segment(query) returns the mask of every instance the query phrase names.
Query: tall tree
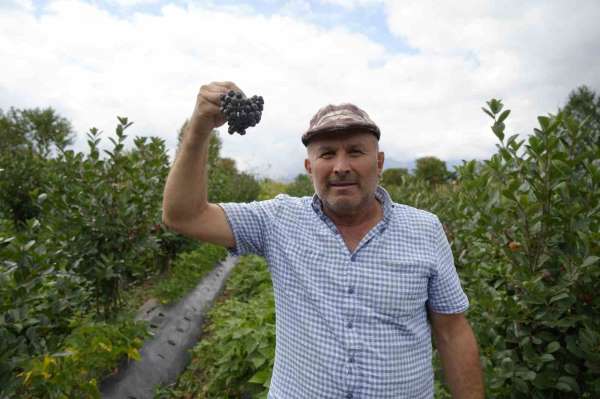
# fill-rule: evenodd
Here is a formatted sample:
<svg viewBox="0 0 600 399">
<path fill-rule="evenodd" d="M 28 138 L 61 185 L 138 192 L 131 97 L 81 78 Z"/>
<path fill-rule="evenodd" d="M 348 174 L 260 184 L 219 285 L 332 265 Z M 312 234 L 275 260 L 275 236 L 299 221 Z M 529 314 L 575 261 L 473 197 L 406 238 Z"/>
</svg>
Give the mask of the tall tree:
<svg viewBox="0 0 600 399">
<path fill-rule="evenodd" d="M 448 179 L 449 175 L 445 162 L 433 156 L 423 157 L 416 160 L 415 176 L 428 182 L 433 185 L 439 184 L 444 182 Z"/>
<path fill-rule="evenodd" d="M 314 186 L 310 177 L 306 174 L 298 174 L 292 183 L 290 183 L 286 190 L 286 193 L 291 196 L 301 197 L 304 196 L 312 196 L 314 193 Z"/>
<path fill-rule="evenodd" d="M 49 156 L 53 149 L 63 149 L 67 146 L 73 144 L 74 135 L 71 124 L 68 120 L 58 115 L 54 109 L 50 108 L 41 109 L 37 108 L 33 109 L 19 109 L 11 108 L 8 112 L 4 113 L 0 108 L 0 152 L 4 153 L 25 148 L 29 148 L 34 152 L 45 158 Z"/>
<path fill-rule="evenodd" d="M 37 196 L 43 192 L 46 170 L 52 151 L 56 149 L 63 150 L 73 142 L 73 134 L 70 122 L 56 113 L 52 108 L 40 109 L 19 109 L 12 108 L 6 113 L 0 109 L 0 212 L 7 218 L 11 218 L 18 229 L 24 227 L 27 220 L 37 216 L 40 212 L 37 203 Z"/>
<path fill-rule="evenodd" d="M 402 180 L 404 177 L 409 175 L 408 169 L 404 168 L 390 168 L 384 170 L 382 174 L 381 184 L 384 186 L 390 186 L 394 185 L 398 186 L 402 184 Z"/>
<path fill-rule="evenodd" d="M 562 110 L 566 117 L 572 117 L 578 123 L 584 123 L 584 128 L 589 130 L 586 141 L 589 145 L 600 142 L 600 97 L 588 87 L 584 85 L 572 91 L 569 96 L 566 104 Z"/>
</svg>

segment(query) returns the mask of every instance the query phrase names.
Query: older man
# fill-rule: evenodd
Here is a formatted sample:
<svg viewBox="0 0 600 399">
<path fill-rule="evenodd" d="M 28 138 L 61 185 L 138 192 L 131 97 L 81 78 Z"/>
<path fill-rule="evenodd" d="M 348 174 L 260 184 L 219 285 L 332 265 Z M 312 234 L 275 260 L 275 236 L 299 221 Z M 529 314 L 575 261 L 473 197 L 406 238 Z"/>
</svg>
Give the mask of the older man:
<svg viewBox="0 0 600 399">
<path fill-rule="evenodd" d="M 212 204 L 207 201 L 206 165 L 210 132 L 226 122 L 219 110 L 220 96 L 230 90 L 241 91 L 232 82 L 214 82 L 201 87 L 180 151 L 166 182 L 163 207 L 165 224 L 183 235 L 224 246 L 237 255 L 253 253 L 266 257 L 272 277 L 276 303 L 276 355 L 269 395 L 270 399 L 331 398 L 433 398 L 432 331 L 441 357 L 446 379 L 454 398 L 483 398 L 483 382 L 476 340 L 463 313 L 468 307 L 468 301 L 460 285 L 449 246 L 438 218 L 433 214 L 393 202 L 378 182 L 384 164 L 384 153 L 379 151 L 380 130 L 364 111 L 350 104 L 324 106 L 313 118 L 301 140 L 307 149 L 306 170 L 313 182 L 316 193 L 313 197 L 297 198 L 281 195 L 272 200 L 244 204 L 234 203 Z"/>
</svg>

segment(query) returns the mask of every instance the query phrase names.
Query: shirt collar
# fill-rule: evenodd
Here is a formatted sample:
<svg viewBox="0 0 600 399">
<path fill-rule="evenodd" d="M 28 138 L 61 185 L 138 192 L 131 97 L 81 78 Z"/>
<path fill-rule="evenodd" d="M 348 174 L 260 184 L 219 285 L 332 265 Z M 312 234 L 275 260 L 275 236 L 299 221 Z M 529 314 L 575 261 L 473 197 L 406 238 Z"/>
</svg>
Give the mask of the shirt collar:
<svg viewBox="0 0 600 399">
<path fill-rule="evenodd" d="M 383 206 L 383 226 L 387 226 L 388 223 L 392 215 L 392 211 L 393 203 L 389 194 L 383 187 L 377 186 L 375 193 L 375 196 L 380 202 Z M 322 209 L 322 202 L 315 192 L 312 199 L 312 208 L 321 219 L 328 220 L 329 218 L 325 214 Z"/>
</svg>

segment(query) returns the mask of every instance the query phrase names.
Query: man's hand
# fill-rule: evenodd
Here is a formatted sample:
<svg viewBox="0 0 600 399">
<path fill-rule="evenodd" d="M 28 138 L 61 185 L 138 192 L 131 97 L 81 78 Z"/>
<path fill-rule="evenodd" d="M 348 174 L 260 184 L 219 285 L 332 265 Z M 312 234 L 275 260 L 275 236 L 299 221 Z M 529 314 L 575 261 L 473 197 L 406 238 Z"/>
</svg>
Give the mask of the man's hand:
<svg viewBox="0 0 600 399">
<path fill-rule="evenodd" d="M 238 92 L 242 91 L 232 82 L 226 81 L 224 82 L 213 82 L 200 88 L 190 122 L 191 133 L 203 136 L 207 136 L 211 133 L 213 129 L 221 126 L 227 121 L 220 110 L 220 96 L 231 90 Z"/>
<path fill-rule="evenodd" d="M 469 323 L 463 314 L 441 314 L 430 310 L 429 314 L 436 346 L 441 358 L 444 375 L 454 399 L 483 399 L 485 394 L 483 379 L 477 343 Z"/>
</svg>

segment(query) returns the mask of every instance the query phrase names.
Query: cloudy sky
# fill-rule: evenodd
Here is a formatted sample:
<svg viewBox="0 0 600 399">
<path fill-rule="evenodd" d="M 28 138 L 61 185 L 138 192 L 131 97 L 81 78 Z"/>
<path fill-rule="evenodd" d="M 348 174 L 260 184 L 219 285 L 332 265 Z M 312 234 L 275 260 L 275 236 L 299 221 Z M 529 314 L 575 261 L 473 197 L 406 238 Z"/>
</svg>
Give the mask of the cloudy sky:
<svg viewBox="0 0 600 399">
<path fill-rule="evenodd" d="M 480 109 L 487 99 L 500 97 L 512 112 L 507 125 L 510 133 L 530 134 L 538 115 L 556 111 L 564 103 L 570 91 L 584 84 L 600 93 L 600 1 L 539 1 L 327 0 L 211 0 L 197 1 L 171 0 L 0 0 L 0 108 L 52 107 L 72 122 L 78 136 L 74 149 L 87 152 L 86 133 L 93 125 L 102 130 L 106 149 L 116 124 L 116 116 L 126 116 L 135 123 L 128 131 L 130 145 L 134 136 L 161 136 L 173 155 L 179 127 L 192 111 L 199 86 L 212 81 L 232 80 L 249 96 L 257 93 L 266 99 L 262 122 L 245 136 L 230 136 L 222 128 L 223 156 L 234 157 L 240 169 L 275 178 L 287 178 L 301 172 L 305 153 L 300 138 L 314 112 L 328 103 L 354 102 L 366 111 L 382 130 L 381 146 L 391 164 L 409 163 L 420 156 L 434 155 L 452 164 L 463 159 L 487 159 L 495 150 L 496 139 L 489 129 L 490 119 Z"/>
</svg>

